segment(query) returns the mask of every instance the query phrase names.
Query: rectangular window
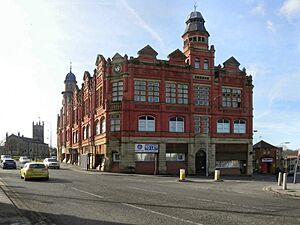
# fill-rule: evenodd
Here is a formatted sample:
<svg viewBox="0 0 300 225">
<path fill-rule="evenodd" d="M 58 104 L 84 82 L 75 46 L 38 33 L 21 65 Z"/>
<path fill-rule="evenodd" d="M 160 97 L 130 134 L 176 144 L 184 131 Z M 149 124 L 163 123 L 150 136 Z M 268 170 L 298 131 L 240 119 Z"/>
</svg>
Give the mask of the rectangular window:
<svg viewBox="0 0 300 225">
<path fill-rule="evenodd" d="M 113 162 L 119 162 L 120 160 L 120 154 L 118 153 L 113 153 Z"/>
<path fill-rule="evenodd" d="M 99 97 L 100 93 L 99 95 L 100 92 L 98 88 L 96 91 L 95 98 L 96 103 L 95 101 L 96 104 L 96 108 L 98 108 L 100 106 L 99 99 L 100 95 Z"/>
<path fill-rule="evenodd" d="M 185 154 L 183 153 L 166 153 L 166 161 L 185 161 Z"/>
<path fill-rule="evenodd" d="M 178 104 L 188 104 L 188 85 L 184 84 L 178 84 L 177 88 L 178 90 L 178 100 L 177 98 Z"/>
<path fill-rule="evenodd" d="M 216 161 L 216 168 L 239 168 L 239 161 L 237 160 L 233 160 L 229 161 Z"/>
<path fill-rule="evenodd" d="M 206 86 L 203 86 L 197 85 L 195 86 L 194 87 L 194 101 L 195 105 L 204 106 L 208 106 L 209 104 L 209 96 L 210 88 Z"/>
<path fill-rule="evenodd" d="M 240 108 L 241 106 L 241 91 L 240 89 L 226 88 L 223 87 L 222 90 L 222 105 L 223 107 L 227 107 Z"/>
<path fill-rule="evenodd" d="M 165 94 L 166 96 L 166 103 L 173 104 L 188 104 L 188 85 L 186 84 L 179 84 L 166 82 Z"/>
<path fill-rule="evenodd" d="M 110 131 L 114 132 L 115 131 L 120 131 L 120 114 L 113 114 L 111 115 L 110 116 Z"/>
<path fill-rule="evenodd" d="M 159 82 L 155 81 L 136 80 L 134 82 L 134 99 L 135 101 L 139 101 L 146 102 L 144 101 L 153 102 L 159 102 Z"/>
<path fill-rule="evenodd" d="M 113 103 L 115 101 L 122 101 L 123 93 L 123 81 L 116 81 L 118 82 L 113 82 L 112 85 L 112 99 Z"/>
<path fill-rule="evenodd" d="M 154 161 L 155 159 L 155 154 L 153 153 L 136 153 L 135 156 L 135 161 Z"/>
<path fill-rule="evenodd" d="M 200 116 L 196 116 L 195 115 L 194 120 L 195 133 L 200 133 L 201 131 L 201 117 Z"/>
<path fill-rule="evenodd" d="M 102 106 L 103 104 L 103 89 L 102 85 L 99 89 L 99 106 Z"/>
</svg>

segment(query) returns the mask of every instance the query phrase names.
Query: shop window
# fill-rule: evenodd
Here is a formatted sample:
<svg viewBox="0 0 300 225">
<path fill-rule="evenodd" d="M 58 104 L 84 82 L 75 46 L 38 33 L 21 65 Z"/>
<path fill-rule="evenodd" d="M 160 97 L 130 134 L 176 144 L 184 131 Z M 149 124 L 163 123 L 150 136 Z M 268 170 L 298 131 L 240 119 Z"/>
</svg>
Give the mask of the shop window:
<svg viewBox="0 0 300 225">
<path fill-rule="evenodd" d="M 155 154 L 153 153 L 136 153 L 135 157 L 135 161 L 154 161 L 155 159 Z"/>
<path fill-rule="evenodd" d="M 185 154 L 183 153 L 166 153 L 166 161 L 185 161 Z"/>
<path fill-rule="evenodd" d="M 240 166 L 240 164 L 238 160 L 232 160 L 230 161 L 216 161 L 216 168 L 239 168 Z"/>
</svg>

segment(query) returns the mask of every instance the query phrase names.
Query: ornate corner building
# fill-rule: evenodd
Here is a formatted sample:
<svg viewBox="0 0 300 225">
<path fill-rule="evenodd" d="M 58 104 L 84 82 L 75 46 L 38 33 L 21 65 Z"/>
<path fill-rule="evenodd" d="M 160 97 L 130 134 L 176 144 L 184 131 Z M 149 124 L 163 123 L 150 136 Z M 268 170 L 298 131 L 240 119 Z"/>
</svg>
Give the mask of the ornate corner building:
<svg viewBox="0 0 300 225">
<path fill-rule="evenodd" d="M 112 58 L 105 59 L 103 55 L 98 55 L 96 61 L 96 67 L 92 76 L 88 72 L 84 73 L 82 86 L 78 87 L 75 75 L 71 71 L 66 75 L 62 106 L 57 122 L 57 143 L 60 160 L 86 168 L 96 168 L 103 171 L 120 172 L 131 172 L 149 174 L 178 174 L 180 169 L 186 169 L 188 174 L 212 174 L 216 168 L 221 170 L 221 174 L 252 174 L 252 137 L 253 107 L 252 96 L 253 92 L 252 77 L 239 68 L 240 64 L 233 56 L 221 65 L 215 66 L 214 58 L 215 50 L 213 45 L 209 46 L 209 34 L 204 26 L 205 22 L 200 12 L 194 11 L 187 17 L 186 28 L 182 36 L 183 42 L 183 51 L 178 49 L 169 54 L 167 60 L 157 59 L 157 52 L 149 45 L 138 51 L 138 57 L 121 56 L 117 52 Z"/>
</svg>

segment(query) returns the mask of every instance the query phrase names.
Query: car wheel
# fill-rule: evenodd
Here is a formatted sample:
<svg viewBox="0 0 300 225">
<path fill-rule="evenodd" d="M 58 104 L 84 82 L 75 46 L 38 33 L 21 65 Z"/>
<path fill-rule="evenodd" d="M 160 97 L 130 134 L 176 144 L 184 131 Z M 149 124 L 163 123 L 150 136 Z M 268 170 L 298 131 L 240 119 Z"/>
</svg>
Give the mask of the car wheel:
<svg viewBox="0 0 300 225">
<path fill-rule="evenodd" d="M 44 179 L 48 181 L 49 179 L 49 177 L 47 177 Z"/>
<path fill-rule="evenodd" d="M 27 179 L 25 175 L 24 177 L 24 181 L 28 181 L 28 177 Z"/>
</svg>

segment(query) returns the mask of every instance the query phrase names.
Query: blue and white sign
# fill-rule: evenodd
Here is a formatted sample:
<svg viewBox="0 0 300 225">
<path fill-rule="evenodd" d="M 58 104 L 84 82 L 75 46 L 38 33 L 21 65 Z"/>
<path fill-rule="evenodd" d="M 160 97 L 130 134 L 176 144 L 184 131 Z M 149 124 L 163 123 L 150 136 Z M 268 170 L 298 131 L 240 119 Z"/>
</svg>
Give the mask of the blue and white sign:
<svg viewBox="0 0 300 225">
<path fill-rule="evenodd" d="M 135 152 L 143 152 L 152 153 L 156 153 L 158 152 L 158 148 L 159 148 L 158 144 L 135 144 Z"/>
</svg>

